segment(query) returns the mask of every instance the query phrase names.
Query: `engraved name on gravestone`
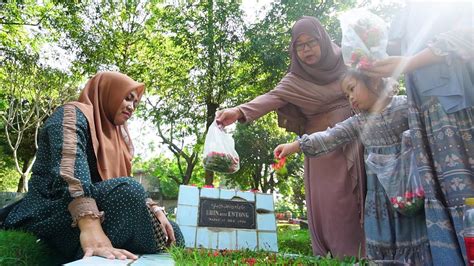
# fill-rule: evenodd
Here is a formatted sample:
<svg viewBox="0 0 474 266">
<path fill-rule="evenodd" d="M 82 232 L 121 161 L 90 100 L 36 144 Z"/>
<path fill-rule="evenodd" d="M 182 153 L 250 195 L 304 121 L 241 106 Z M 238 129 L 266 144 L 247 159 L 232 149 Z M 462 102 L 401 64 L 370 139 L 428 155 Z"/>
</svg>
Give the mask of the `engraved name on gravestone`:
<svg viewBox="0 0 474 266">
<path fill-rule="evenodd" d="M 221 199 L 201 198 L 199 206 L 198 222 L 198 226 L 215 227 L 233 228 L 252 229 L 256 229 L 255 202 L 225 200 Z"/>
</svg>

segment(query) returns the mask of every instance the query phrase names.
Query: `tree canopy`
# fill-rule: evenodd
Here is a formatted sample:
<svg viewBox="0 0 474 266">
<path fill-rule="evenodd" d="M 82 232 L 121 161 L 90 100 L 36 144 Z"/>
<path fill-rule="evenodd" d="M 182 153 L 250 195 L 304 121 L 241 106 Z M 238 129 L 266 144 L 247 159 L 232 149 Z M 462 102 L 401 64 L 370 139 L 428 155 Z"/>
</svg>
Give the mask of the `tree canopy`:
<svg viewBox="0 0 474 266">
<path fill-rule="evenodd" d="M 233 186 L 243 189 L 257 189 L 268 192 L 275 191 L 291 196 L 297 206 L 302 206 L 302 156 L 295 156 L 288 161 L 288 172 L 278 176 L 270 167 L 273 160 L 272 150 L 277 144 L 289 141 L 296 137 L 277 127 L 275 115 L 268 115 L 251 124 L 237 126 L 234 136 L 237 150 L 241 157 L 241 171 L 228 176 L 205 171 L 202 166 L 202 148 L 207 129 L 214 119 L 217 110 L 243 103 L 271 90 L 287 71 L 289 64 L 288 50 L 291 25 L 302 15 L 314 16 L 319 19 L 335 42 L 339 44 L 341 37 L 337 13 L 360 5 L 370 5 L 371 1 L 302 0 L 298 1 L 275 1 L 270 3 L 266 10 L 261 10 L 256 21 L 246 22 L 240 1 L 207 0 L 203 1 L 176 1 L 138 0 L 120 2 L 103 0 L 90 2 L 44 1 L 26 1 L 0 4 L 0 83 L 4 85 L 0 90 L 0 160 L 0 190 L 24 190 L 34 157 L 36 135 L 41 125 L 56 107 L 76 97 L 85 81 L 98 71 L 113 70 L 122 72 L 146 84 L 147 91 L 137 115 L 156 128 L 159 136 L 153 136 L 166 147 L 172 156 L 161 155 L 148 161 L 137 159 L 136 165 L 154 177 L 170 198 L 175 195 L 180 184 L 208 184 Z M 375 6 L 375 11 L 387 18 L 391 18 L 396 6 L 391 2 Z"/>
</svg>

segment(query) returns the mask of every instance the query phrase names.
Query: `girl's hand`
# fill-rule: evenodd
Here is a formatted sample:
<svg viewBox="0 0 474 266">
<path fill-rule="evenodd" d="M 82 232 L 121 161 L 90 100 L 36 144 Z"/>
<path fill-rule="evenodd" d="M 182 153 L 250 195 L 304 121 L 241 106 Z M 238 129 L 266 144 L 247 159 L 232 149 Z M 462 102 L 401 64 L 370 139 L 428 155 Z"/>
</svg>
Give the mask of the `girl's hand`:
<svg viewBox="0 0 474 266">
<path fill-rule="evenodd" d="M 165 214 L 162 210 L 157 207 L 156 206 L 153 210 L 153 212 L 160 222 L 160 227 L 167 237 L 168 241 L 168 245 L 174 244 L 176 240 L 175 237 L 173 228 L 171 224 L 167 218 Z"/>
<path fill-rule="evenodd" d="M 217 124 L 222 126 L 224 127 L 229 125 L 233 123 L 239 119 L 243 116 L 242 112 L 237 108 L 233 107 L 235 108 L 230 108 L 219 111 L 216 112 L 216 120 Z"/>
<path fill-rule="evenodd" d="M 89 217 L 84 217 L 78 220 L 78 225 L 80 229 L 80 243 L 84 253 L 84 258 L 96 255 L 99 256 L 110 259 L 119 259 L 124 260 L 128 258 L 134 260 L 139 258 L 135 255 L 127 250 L 114 248 L 111 243 L 109 239 L 105 234 L 100 224 L 100 220 L 95 218 Z"/>
<path fill-rule="evenodd" d="M 292 154 L 300 151 L 300 146 L 298 141 L 293 141 L 295 142 L 285 144 L 281 144 L 276 147 L 274 151 L 274 154 L 276 158 L 280 159 L 288 156 Z"/>
</svg>

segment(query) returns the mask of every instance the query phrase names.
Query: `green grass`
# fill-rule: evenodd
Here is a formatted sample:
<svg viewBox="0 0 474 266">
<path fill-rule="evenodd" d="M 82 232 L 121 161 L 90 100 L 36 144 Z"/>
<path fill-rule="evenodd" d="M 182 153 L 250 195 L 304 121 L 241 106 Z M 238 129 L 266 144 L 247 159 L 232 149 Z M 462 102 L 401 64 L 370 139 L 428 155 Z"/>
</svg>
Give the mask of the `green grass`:
<svg viewBox="0 0 474 266">
<path fill-rule="evenodd" d="M 0 265 L 4 266 L 33 265 L 60 265 L 61 263 L 59 256 L 46 246 L 43 242 L 39 241 L 36 237 L 28 233 L 17 231 L 8 231 L 0 230 Z"/>
<path fill-rule="evenodd" d="M 311 247 L 308 230 L 299 230 L 293 225 L 284 225 L 278 227 L 278 235 L 279 253 L 275 253 L 263 251 L 238 251 L 195 249 L 186 249 L 175 247 L 168 249 L 168 251 L 176 262 L 176 265 L 320 265 L 324 266 L 335 265 L 352 265 L 357 262 L 355 258 L 347 258 L 344 260 L 339 260 L 329 257 L 313 257 Z M 58 261 L 59 256 L 53 252 L 41 241 L 38 242 L 36 237 L 28 233 L 13 231 L 0 231 L 0 265 L 12 266 L 21 265 L 59 265 L 61 261 Z M 366 261 L 361 261 L 358 265 L 366 265 Z"/>
<path fill-rule="evenodd" d="M 201 249 L 186 249 L 175 247 L 171 247 L 168 251 L 175 261 L 176 265 L 259 265 L 319 265 L 323 266 L 344 265 L 353 265 L 358 261 L 354 258 L 348 258 L 343 261 L 329 257 L 317 257 L 280 253 L 275 253 L 263 251 L 249 251 L 251 250 L 241 251 L 215 250 Z M 365 261 L 361 261 L 358 265 L 366 265 Z"/>
<path fill-rule="evenodd" d="M 353 265 L 358 261 L 352 257 L 342 260 L 334 259 L 329 256 L 325 257 L 313 257 L 310 238 L 308 230 L 299 230 L 297 225 L 285 224 L 278 224 L 278 237 L 279 253 L 275 253 L 263 251 L 236 251 L 218 250 L 196 249 L 186 249 L 175 247 L 170 248 L 168 251 L 176 262 L 176 265 L 320 265 L 324 266 L 335 265 Z M 366 261 L 360 261 L 358 265 L 366 265 Z"/>
<path fill-rule="evenodd" d="M 278 232 L 278 244 L 280 252 L 298 254 L 308 256 L 312 256 L 312 251 L 311 242 L 308 230 L 303 230 L 283 229 L 279 227 Z"/>
</svg>

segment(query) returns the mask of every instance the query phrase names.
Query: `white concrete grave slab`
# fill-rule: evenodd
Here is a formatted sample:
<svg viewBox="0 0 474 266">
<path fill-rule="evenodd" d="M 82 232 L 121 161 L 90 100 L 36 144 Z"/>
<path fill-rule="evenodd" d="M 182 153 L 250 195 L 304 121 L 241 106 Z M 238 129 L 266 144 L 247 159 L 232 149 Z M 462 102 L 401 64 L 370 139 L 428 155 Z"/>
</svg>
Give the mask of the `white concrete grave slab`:
<svg viewBox="0 0 474 266">
<path fill-rule="evenodd" d="M 115 259 L 113 260 L 101 257 L 95 256 L 90 257 L 82 259 L 69 263 L 65 264 L 65 266 L 124 266 L 128 265 L 137 266 L 150 266 L 154 265 L 171 266 L 175 265 L 174 261 L 170 255 L 166 253 L 160 254 L 149 254 L 139 255 L 139 258 L 136 260 L 129 260 L 131 259 L 123 260 Z"/>
<path fill-rule="evenodd" d="M 199 188 L 192 186 L 181 185 L 179 191 L 177 213 L 177 222 L 180 227 L 185 239 L 186 247 L 191 248 L 225 249 L 234 250 L 243 249 L 262 250 L 278 252 L 277 237 L 277 230 L 274 209 L 273 195 L 264 193 L 215 188 Z"/>
</svg>

